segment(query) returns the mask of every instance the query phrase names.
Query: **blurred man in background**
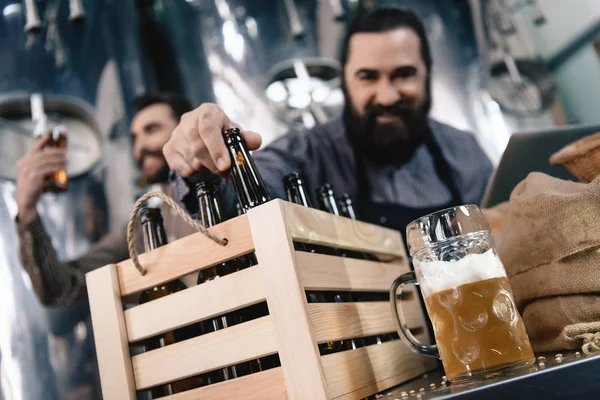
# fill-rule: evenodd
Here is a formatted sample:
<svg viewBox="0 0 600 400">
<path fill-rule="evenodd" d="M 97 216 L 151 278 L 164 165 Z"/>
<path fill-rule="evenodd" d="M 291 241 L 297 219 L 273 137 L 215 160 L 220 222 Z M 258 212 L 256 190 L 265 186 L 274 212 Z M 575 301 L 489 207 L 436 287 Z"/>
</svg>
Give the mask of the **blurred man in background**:
<svg viewBox="0 0 600 400">
<path fill-rule="evenodd" d="M 43 148 L 50 137 L 44 136 L 38 140 L 30 150 L 17 162 L 16 196 L 18 213 L 16 221 L 20 244 L 20 257 L 23 265 L 31 279 L 35 293 L 44 305 L 67 306 L 86 295 L 84 274 L 89 271 L 107 264 L 119 262 L 129 258 L 126 235 L 126 223 L 90 247 L 87 253 L 75 260 L 63 263 L 58 260 L 50 239 L 37 212 L 36 205 L 42 194 L 44 176 L 66 167 L 66 150 L 57 148 Z M 167 181 L 169 168 L 162 152 L 162 148 L 179 122 L 181 115 L 191 110 L 189 102 L 184 98 L 174 95 L 147 95 L 139 96 L 133 103 L 135 112 L 130 128 L 134 158 L 146 183 L 160 185 L 168 194 L 169 188 Z M 171 240 L 190 234 L 194 231 L 182 221 L 167 210 L 162 210 L 166 230 L 171 236 Z"/>
<path fill-rule="evenodd" d="M 305 176 L 307 186 L 312 189 L 325 182 L 331 183 L 338 193 L 348 193 L 356 200 L 359 219 L 393 228 L 403 232 L 410 221 L 437 210 L 460 204 L 480 202 L 493 167 L 473 136 L 428 118 L 432 102 L 431 93 L 432 58 L 423 23 L 414 13 L 393 7 L 376 9 L 358 17 L 350 26 L 342 48 L 342 78 L 346 103 L 343 117 L 304 132 L 292 132 L 253 154 L 255 162 L 272 194 L 280 198 L 286 198 L 282 178 L 290 172 L 297 171 Z M 188 177 L 206 169 L 225 177 L 232 163 L 222 138 L 222 130 L 235 126 L 220 108 L 211 104 L 205 104 L 185 115 L 163 150 L 169 165 L 177 173 L 172 176 L 173 196 L 183 202 L 190 191 L 182 177 Z M 236 197 L 229 182 L 223 182 L 221 198 L 228 213 L 232 216 Z M 260 148 L 261 138 L 257 133 L 243 131 L 248 147 L 252 149 Z M 314 190 L 309 191 L 316 205 Z"/>
</svg>

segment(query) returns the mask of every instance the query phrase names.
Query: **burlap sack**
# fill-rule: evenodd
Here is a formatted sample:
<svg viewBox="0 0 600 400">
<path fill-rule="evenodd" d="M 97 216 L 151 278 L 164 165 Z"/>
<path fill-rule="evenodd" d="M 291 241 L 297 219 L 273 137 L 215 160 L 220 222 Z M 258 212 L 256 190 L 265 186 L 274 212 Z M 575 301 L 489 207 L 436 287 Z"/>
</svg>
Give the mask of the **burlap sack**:
<svg viewBox="0 0 600 400">
<path fill-rule="evenodd" d="M 578 348 L 584 345 L 586 351 L 600 349 L 600 256 L 600 177 L 587 184 L 560 180 L 541 173 L 532 173 L 515 188 L 508 202 L 484 211 L 490 223 L 498 252 L 506 268 L 518 307 L 535 351 L 552 351 Z"/>
</svg>

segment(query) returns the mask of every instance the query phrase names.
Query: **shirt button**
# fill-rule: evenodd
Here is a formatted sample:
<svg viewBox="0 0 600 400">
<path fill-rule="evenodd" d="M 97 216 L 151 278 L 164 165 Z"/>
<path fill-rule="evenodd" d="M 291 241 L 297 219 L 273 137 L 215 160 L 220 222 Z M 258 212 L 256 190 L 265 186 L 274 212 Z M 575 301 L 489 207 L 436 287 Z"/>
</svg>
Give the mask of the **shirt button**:
<svg viewBox="0 0 600 400">
<path fill-rule="evenodd" d="M 385 224 L 387 222 L 387 218 L 385 216 L 381 216 L 379 220 L 381 224 Z"/>
</svg>

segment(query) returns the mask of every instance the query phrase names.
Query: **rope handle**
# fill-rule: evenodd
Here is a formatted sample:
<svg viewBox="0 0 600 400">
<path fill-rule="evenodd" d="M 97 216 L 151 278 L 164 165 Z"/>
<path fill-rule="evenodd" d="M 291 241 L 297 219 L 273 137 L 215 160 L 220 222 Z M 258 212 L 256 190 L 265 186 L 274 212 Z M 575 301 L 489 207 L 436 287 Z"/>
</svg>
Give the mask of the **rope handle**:
<svg viewBox="0 0 600 400">
<path fill-rule="evenodd" d="M 178 215 L 188 224 L 193 227 L 196 231 L 201 232 L 207 237 L 216 243 L 222 246 L 226 246 L 229 240 L 225 238 L 220 238 L 214 235 L 210 232 L 202 225 L 195 220 L 170 197 L 163 193 L 156 191 L 152 191 L 141 196 L 136 202 L 130 216 L 127 227 L 127 239 L 130 258 L 131 258 L 136 268 L 143 277 L 146 274 L 147 270 L 141 265 L 138 258 L 138 254 L 135 248 L 134 237 L 134 224 L 140 209 L 147 200 L 153 197 L 156 197 L 160 199 L 177 212 Z"/>
</svg>

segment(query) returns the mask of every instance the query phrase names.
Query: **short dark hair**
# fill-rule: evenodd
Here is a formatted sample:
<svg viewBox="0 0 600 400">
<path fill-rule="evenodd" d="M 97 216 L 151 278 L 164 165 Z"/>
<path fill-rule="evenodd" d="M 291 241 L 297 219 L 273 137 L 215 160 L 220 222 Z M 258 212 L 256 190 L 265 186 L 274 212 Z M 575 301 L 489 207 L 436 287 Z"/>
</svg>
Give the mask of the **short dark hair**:
<svg viewBox="0 0 600 400">
<path fill-rule="evenodd" d="M 148 93 L 137 96 L 132 103 L 134 113 L 137 113 L 149 106 L 156 104 L 166 104 L 170 106 L 174 118 L 179 121 L 182 115 L 192 110 L 191 103 L 184 97 L 176 94 L 168 93 L 159 93 L 155 94 Z"/>
<path fill-rule="evenodd" d="M 419 36 L 421 56 L 427 70 L 428 79 L 431 71 L 432 59 L 429 43 L 427 39 L 425 28 L 422 21 L 414 12 L 391 5 L 383 6 L 358 14 L 350 24 L 347 31 L 341 50 L 341 60 L 342 67 L 345 67 L 349 56 L 349 43 L 352 36 L 359 33 L 375 33 L 386 32 L 405 27 L 413 30 Z"/>
</svg>

